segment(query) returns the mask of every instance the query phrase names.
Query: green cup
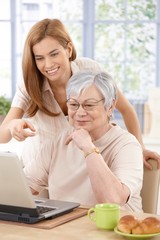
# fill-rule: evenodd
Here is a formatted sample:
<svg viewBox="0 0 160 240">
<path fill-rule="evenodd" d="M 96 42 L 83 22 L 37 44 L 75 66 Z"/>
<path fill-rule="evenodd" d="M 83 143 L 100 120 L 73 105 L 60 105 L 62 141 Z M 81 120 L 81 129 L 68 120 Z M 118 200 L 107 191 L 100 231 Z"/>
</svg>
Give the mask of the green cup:
<svg viewBox="0 0 160 240">
<path fill-rule="evenodd" d="M 112 230 L 116 227 L 120 217 L 120 206 L 116 204 L 108 203 L 104 203 L 102 204 L 96 204 L 94 208 L 90 208 L 88 211 L 88 216 L 90 220 L 95 222 L 97 227 L 97 228 L 101 229 Z"/>
</svg>

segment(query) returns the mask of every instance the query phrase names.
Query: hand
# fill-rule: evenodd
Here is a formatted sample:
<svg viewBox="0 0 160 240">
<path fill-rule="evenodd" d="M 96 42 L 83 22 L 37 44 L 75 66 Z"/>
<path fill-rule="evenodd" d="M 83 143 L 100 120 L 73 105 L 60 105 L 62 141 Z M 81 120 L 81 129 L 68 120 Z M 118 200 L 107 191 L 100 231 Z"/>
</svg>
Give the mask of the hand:
<svg viewBox="0 0 160 240">
<path fill-rule="evenodd" d="M 95 147 L 93 143 L 92 144 L 92 140 L 87 130 L 81 128 L 76 130 L 68 136 L 65 142 L 66 145 L 70 143 L 72 141 L 74 141 L 77 146 L 85 153 L 89 151 L 94 147 Z"/>
<path fill-rule="evenodd" d="M 152 170 L 152 168 L 150 164 L 149 164 L 147 160 L 152 159 L 156 161 L 157 161 L 157 166 L 160 170 L 160 155 L 156 152 L 151 151 L 146 149 L 143 150 L 143 155 L 144 163 L 145 167 L 149 169 L 150 170 Z"/>
<path fill-rule="evenodd" d="M 13 120 L 8 124 L 8 128 L 12 137 L 19 141 L 23 141 L 24 140 L 28 137 L 36 136 L 35 135 L 35 131 L 36 131 L 33 125 L 29 122 L 23 119 L 15 119 Z M 29 130 L 24 130 L 24 129 L 28 129 Z"/>
<path fill-rule="evenodd" d="M 39 192 L 30 187 L 30 188 L 32 195 L 38 195 L 39 193 Z"/>
</svg>

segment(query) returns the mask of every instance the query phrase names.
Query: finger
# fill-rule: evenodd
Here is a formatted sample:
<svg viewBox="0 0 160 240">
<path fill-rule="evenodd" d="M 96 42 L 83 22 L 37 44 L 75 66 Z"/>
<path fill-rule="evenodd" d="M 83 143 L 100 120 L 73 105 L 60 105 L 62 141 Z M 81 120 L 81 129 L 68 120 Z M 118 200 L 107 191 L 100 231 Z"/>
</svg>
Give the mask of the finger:
<svg viewBox="0 0 160 240">
<path fill-rule="evenodd" d="M 23 132 L 23 129 L 28 129 L 26 128 L 31 129 L 29 130 L 35 132 L 36 131 L 33 125 L 30 123 L 26 121 L 22 121 L 20 125 L 19 123 L 17 126 L 16 131 L 20 133 Z"/>
<path fill-rule="evenodd" d="M 72 136 L 70 134 L 65 141 L 65 145 L 68 145 L 72 140 Z"/>
<path fill-rule="evenodd" d="M 20 140 L 22 139 L 23 140 L 26 138 L 24 133 L 21 131 L 20 133 L 16 131 L 16 132 L 13 133 L 13 137 Z"/>
<path fill-rule="evenodd" d="M 157 168 L 160 169 L 160 155 L 158 153 L 154 152 L 153 153 L 152 157 L 149 158 L 152 159 L 156 161 L 157 161 Z"/>
<path fill-rule="evenodd" d="M 148 163 L 150 162 L 144 161 L 144 163 L 145 167 L 149 170 L 152 170 L 152 168 L 151 164 Z"/>
<path fill-rule="evenodd" d="M 25 122 L 27 123 L 27 127 L 32 131 L 35 132 L 36 130 L 34 126 L 29 122 Z"/>
<path fill-rule="evenodd" d="M 35 136 L 36 134 L 37 133 L 33 132 L 29 129 L 30 130 L 25 130 L 23 129 L 20 134 L 17 134 L 23 138 L 24 136 L 24 138 L 31 137 Z"/>
<path fill-rule="evenodd" d="M 35 134 L 34 132 L 31 132 L 23 130 L 24 131 L 22 131 L 19 133 L 17 132 L 13 134 L 13 137 L 17 139 L 18 141 L 22 141 L 26 139 L 27 137 L 31 137 L 36 135 Z"/>
<path fill-rule="evenodd" d="M 18 136 L 14 136 L 14 140 L 15 139 L 18 141 L 24 141 L 26 138 Z"/>
</svg>

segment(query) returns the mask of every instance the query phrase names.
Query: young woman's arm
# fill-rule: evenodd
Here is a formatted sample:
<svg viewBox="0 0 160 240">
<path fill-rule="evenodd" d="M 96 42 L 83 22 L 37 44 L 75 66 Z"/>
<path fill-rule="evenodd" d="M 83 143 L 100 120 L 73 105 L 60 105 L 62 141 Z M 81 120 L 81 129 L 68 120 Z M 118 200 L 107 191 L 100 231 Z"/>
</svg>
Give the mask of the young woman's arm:
<svg viewBox="0 0 160 240">
<path fill-rule="evenodd" d="M 144 146 L 142 138 L 141 131 L 137 114 L 133 106 L 122 93 L 118 90 L 118 97 L 116 105 L 117 110 L 121 113 L 122 116 L 125 123 L 126 127 L 129 132 L 135 136 L 142 146 L 143 149 L 144 147 Z"/>
<path fill-rule="evenodd" d="M 152 158 L 153 159 L 157 161 L 159 169 L 160 167 L 160 155 L 157 153 L 149 150 L 145 148 L 142 137 L 141 132 L 141 131 L 137 114 L 133 106 L 132 105 L 118 89 L 118 99 L 116 105 L 117 110 L 121 113 L 126 126 L 126 127 L 130 133 L 134 135 L 140 143 L 142 147 L 143 151 L 144 164 L 147 168 L 151 169 L 151 167 L 147 160 Z"/>
</svg>

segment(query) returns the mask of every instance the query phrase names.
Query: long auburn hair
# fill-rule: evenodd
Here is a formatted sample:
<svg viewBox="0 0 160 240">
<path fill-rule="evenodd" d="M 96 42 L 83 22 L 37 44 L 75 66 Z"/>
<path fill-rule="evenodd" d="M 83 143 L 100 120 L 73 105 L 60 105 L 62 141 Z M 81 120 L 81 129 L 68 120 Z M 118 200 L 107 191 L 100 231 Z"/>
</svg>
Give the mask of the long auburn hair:
<svg viewBox="0 0 160 240">
<path fill-rule="evenodd" d="M 53 38 L 59 42 L 64 48 L 67 48 L 67 44 L 70 42 L 72 45 L 72 54 L 69 60 L 70 61 L 71 61 L 75 60 L 76 56 L 76 50 L 74 46 L 73 42 L 67 30 L 61 21 L 57 19 L 48 19 L 48 18 L 40 21 L 33 25 L 28 34 L 25 43 L 23 52 L 22 63 L 22 67 L 24 82 L 27 91 L 31 99 L 29 105 L 29 107 L 27 111 L 27 115 L 31 117 L 35 115 L 38 110 L 40 110 L 50 116 L 56 116 L 60 114 L 61 113 L 56 113 L 52 112 L 48 109 L 46 107 L 43 100 L 42 93 L 42 89 L 44 78 L 44 77 L 38 69 L 36 65 L 36 64 L 33 52 L 33 46 L 38 43 L 46 37 L 48 36 Z"/>
</svg>

